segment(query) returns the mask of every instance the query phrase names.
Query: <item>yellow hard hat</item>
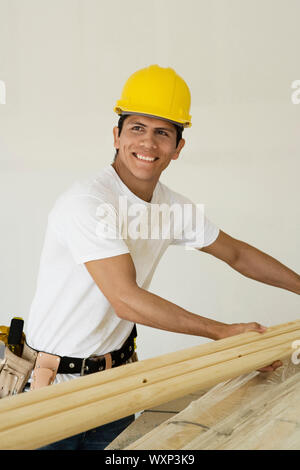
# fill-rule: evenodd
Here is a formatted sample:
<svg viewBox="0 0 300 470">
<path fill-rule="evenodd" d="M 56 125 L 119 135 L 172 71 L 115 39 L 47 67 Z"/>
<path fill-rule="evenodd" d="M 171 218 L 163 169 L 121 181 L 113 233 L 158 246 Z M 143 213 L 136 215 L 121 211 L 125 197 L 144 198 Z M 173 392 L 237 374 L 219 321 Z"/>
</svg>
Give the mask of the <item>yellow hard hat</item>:
<svg viewBox="0 0 300 470">
<path fill-rule="evenodd" d="M 140 114 L 162 118 L 184 127 L 191 127 L 191 117 L 189 113 L 190 109 L 191 97 L 189 89 L 184 80 L 171 68 L 164 68 L 157 65 L 151 65 L 149 67 L 139 70 L 130 76 L 123 89 L 121 99 L 117 101 L 114 110 L 117 114 Z"/>
</svg>

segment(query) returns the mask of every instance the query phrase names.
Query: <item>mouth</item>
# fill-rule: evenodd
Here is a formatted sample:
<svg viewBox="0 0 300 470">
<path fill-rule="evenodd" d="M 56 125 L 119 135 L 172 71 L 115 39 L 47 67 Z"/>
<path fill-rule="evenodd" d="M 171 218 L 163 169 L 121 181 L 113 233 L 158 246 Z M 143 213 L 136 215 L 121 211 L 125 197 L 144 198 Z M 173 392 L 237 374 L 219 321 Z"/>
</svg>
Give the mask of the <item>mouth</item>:
<svg viewBox="0 0 300 470">
<path fill-rule="evenodd" d="M 157 159 L 158 161 L 158 157 L 153 157 L 147 156 L 133 152 L 132 151 L 132 155 L 138 160 L 146 163 L 149 164 L 154 163 Z"/>
</svg>

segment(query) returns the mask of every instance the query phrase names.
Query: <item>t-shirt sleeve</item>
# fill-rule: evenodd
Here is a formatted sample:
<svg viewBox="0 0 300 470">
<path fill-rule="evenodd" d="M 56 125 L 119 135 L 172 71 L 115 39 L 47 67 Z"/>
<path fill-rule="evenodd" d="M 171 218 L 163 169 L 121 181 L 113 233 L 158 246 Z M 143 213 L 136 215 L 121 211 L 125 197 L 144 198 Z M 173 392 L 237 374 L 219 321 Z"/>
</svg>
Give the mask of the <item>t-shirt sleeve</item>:
<svg viewBox="0 0 300 470">
<path fill-rule="evenodd" d="M 173 192 L 172 197 L 172 203 L 174 207 L 177 205 L 181 207 L 181 212 L 182 216 L 179 220 L 179 224 L 174 232 L 174 236 L 171 245 L 183 246 L 191 249 L 202 248 L 208 246 L 216 240 L 219 234 L 219 229 L 205 214 L 205 204 L 196 204 L 184 196 Z"/>
<path fill-rule="evenodd" d="M 83 263 L 93 260 L 106 258 L 122 254 L 128 253 L 129 249 L 124 240 L 119 235 L 119 226 L 118 215 L 113 205 L 96 197 L 88 195 L 75 195 L 64 198 L 56 204 L 49 217 L 49 221 L 55 230 L 59 233 L 60 239 L 66 246 L 77 264 Z"/>
</svg>

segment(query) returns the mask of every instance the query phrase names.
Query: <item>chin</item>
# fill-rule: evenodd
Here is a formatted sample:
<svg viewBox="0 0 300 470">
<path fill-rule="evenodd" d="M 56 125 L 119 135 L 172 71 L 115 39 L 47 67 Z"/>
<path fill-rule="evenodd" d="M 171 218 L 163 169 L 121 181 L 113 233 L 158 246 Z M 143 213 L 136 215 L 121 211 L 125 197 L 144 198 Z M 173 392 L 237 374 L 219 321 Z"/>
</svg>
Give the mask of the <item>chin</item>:
<svg viewBox="0 0 300 470">
<path fill-rule="evenodd" d="M 148 181 L 155 179 L 156 179 L 159 177 L 159 173 L 158 175 L 157 172 L 150 171 L 146 169 L 140 169 L 134 168 L 130 170 L 133 175 L 137 178 L 141 180 Z"/>
</svg>

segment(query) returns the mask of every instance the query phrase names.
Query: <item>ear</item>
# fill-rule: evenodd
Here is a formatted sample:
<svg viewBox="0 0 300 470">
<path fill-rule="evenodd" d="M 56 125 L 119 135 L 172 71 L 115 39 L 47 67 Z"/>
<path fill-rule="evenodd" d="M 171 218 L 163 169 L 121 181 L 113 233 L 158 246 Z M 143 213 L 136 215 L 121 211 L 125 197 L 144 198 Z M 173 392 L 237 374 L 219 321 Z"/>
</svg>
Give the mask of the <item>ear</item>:
<svg viewBox="0 0 300 470">
<path fill-rule="evenodd" d="M 116 125 L 113 129 L 114 143 L 114 147 L 117 149 L 119 149 L 120 144 L 119 133 L 119 129 Z"/>
<path fill-rule="evenodd" d="M 185 144 L 185 140 L 183 139 L 182 138 L 179 142 L 174 154 L 172 158 L 174 160 L 178 159 L 180 153 Z"/>
</svg>

